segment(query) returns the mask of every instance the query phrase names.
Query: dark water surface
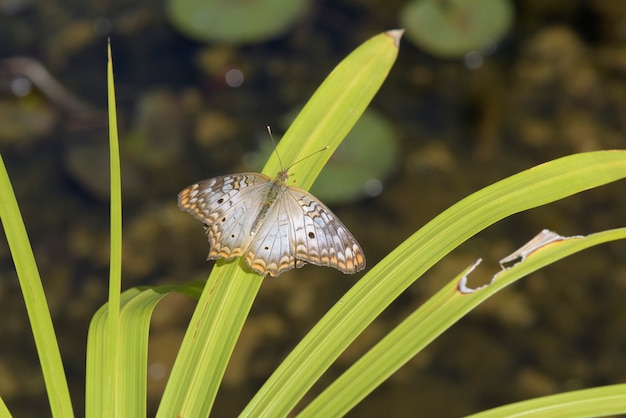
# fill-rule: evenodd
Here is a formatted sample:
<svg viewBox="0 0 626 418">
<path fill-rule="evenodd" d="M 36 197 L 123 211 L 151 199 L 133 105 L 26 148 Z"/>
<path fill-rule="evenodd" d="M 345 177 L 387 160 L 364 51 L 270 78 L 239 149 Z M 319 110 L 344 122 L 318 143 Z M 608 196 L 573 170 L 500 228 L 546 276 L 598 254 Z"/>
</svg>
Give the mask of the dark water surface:
<svg viewBox="0 0 626 418">
<path fill-rule="evenodd" d="M 318 3 L 295 28 L 272 40 L 244 46 L 190 41 L 168 24 L 161 3 L 148 1 L 93 3 L 73 2 L 17 3 L 14 11 L 0 1 L 0 59 L 11 59 L 0 64 L 0 149 L 17 194 L 50 304 L 78 416 L 83 409 L 85 349 L 88 321 L 106 297 L 108 273 L 108 150 L 106 118 L 105 37 L 112 38 L 120 121 L 124 194 L 124 287 L 206 279 L 213 264 L 204 261 L 209 248 L 200 224 L 176 207 L 176 194 L 191 182 L 217 175 L 255 169 L 255 154 L 268 140 L 265 125 L 282 134 L 281 117 L 305 101 L 333 67 L 354 48 L 376 33 L 397 27 L 397 13 L 404 2 L 348 1 Z M 388 119 L 399 139 L 400 155 L 379 196 L 354 200 L 332 207 L 361 243 L 371 267 L 426 222 L 463 197 L 491 183 L 548 160 L 577 152 L 626 147 L 626 12 L 621 2 L 560 2 L 519 2 L 513 30 L 478 68 L 468 69 L 463 60 L 437 59 L 403 40 L 397 63 L 370 107 Z M 532 275 L 489 300 L 421 353 L 350 413 L 358 417 L 457 416 L 534 396 L 626 381 L 626 245 L 615 243 L 587 251 Z M 546 227 L 568 236 L 625 226 L 626 184 L 620 182 L 503 220 L 459 248 L 406 291 L 335 364 L 323 381 L 329 381 L 438 289 L 479 256 L 489 262 L 474 278 L 486 277 L 501 259 Z M 264 282 L 219 393 L 213 416 L 236 415 L 292 347 L 359 277 L 309 266 Z M 24 307 L 7 244 L 0 240 L 0 394 L 16 417 L 47 415 L 47 400 Z M 174 295 L 156 308 L 151 337 L 150 380 L 151 408 L 156 404 L 194 302 Z M 21 76 L 37 67 L 39 62 L 68 92 L 46 94 L 46 84 L 19 98 Z M 224 77 L 234 67 L 245 76 L 242 86 L 230 87 Z"/>
</svg>

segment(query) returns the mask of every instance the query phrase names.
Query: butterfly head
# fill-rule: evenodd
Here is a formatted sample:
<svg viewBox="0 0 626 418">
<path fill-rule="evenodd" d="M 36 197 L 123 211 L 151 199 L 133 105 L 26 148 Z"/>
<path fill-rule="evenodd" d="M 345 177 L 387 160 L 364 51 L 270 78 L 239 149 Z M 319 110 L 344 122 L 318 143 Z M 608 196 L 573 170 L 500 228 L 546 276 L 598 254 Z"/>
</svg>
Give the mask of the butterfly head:
<svg viewBox="0 0 626 418">
<path fill-rule="evenodd" d="M 288 172 L 289 168 L 288 168 L 278 172 L 276 176 L 276 180 L 281 182 L 283 183 L 287 183 L 289 177 L 289 173 Z"/>
</svg>

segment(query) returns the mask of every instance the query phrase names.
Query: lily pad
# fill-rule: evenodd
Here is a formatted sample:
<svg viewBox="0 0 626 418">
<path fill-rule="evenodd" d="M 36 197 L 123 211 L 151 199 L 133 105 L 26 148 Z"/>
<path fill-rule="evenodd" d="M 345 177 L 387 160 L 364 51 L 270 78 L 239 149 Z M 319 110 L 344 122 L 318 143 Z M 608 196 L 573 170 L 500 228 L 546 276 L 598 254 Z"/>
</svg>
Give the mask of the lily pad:
<svg viewBox="0 0 626 418">
<path fill-rule="evenodd" d="M 199 0 L 169 0 L 167 4 L 167 13 L 171 22 L 179 31 L 192 38 L 202 41 L 220 41 L 234 43 L 248 43 L 261 42 L 274 37 L 284 32 L 307 12 L 309 8 L 309 0 Z"/>
<path fill-rule="evenodd" d="M 325 203 L 331 205 L 349 202 L 365 196 L 376 196 L 382 191 L 384 179 L 392 172 L 396 164 L 398 155 L 398 140 L 393 128 L 386 118 L 376 111 L 367 109 L 345 139 L 337 149 L 320 174 L 313 185 L 310 192 Z M 260 165 L 273 150 L 273 144 L 267 140 L 262 147 L 257 159 Z M 301 109 L 297 109 L 288 113 L 284 118 L 284 126 L 288 126 Z M 297 164 L 289 171 L 293 172 L 297 170 Z"/>
<path fill-rule="evenodd" d="M 471 51 L 480 51 L 487 45 L 491 45 L 501 39 L 511 29 L 514 13 L 513 6 L 509 0 L 415 0 L 404 7 L 400 14 L 401 25 L 405 28 L 407 38 L 419 47 L 432 54 L 447 58 L 461 57 Z"/>
</svg>

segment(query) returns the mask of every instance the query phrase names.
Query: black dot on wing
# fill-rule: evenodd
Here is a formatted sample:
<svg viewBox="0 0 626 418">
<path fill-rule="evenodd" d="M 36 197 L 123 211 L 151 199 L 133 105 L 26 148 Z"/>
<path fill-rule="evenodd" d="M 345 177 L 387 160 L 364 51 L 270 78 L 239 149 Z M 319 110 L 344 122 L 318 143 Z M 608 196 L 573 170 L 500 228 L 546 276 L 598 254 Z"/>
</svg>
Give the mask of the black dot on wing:
<svg viewBox="0 0 626 418">
<path fill-rule="evenodd" d="M 235 238 L 235 234 L 231 234 L 231 238 Z"/>
<path fill-rule="evenodd" d="M 226 217 L 223 217 L 221 220 L 222 223 L 226 221 Z"/>
<path fill-rule="evenodd" d="M 269 250 L 269 248 L 270 247 L 266 246 L 265 245 L 264 250 L 268 251 L 266 250 Z"/>
<path fill-rule="evenodd" d="M 222 204 L 224 202 L 224 198 L 221 198 L 217 200 L 217 202 L 218 204 Z"/>
<path fill-rule="evenodd" d="M 315 234 L 313 232 L 309 232 L 308 235 L 309 238 L 311 239 L 315 238 Z"/>
</svg>

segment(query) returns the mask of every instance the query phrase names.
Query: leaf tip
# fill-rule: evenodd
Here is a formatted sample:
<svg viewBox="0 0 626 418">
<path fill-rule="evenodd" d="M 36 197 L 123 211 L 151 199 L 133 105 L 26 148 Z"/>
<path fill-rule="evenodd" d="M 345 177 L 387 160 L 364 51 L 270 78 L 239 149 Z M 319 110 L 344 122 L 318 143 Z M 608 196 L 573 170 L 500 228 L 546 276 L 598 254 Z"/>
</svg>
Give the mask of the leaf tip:
<svg viewBox="0 0 626 418">
<path fill-rule="evenodd" d="M 394 41 L 394 45 L 399 48 L 400 40 L 405 31 L 404 29 L 394 29 L 392 30 L 386 31 L 385 34 L 392 38 Z"/>
</svg>

